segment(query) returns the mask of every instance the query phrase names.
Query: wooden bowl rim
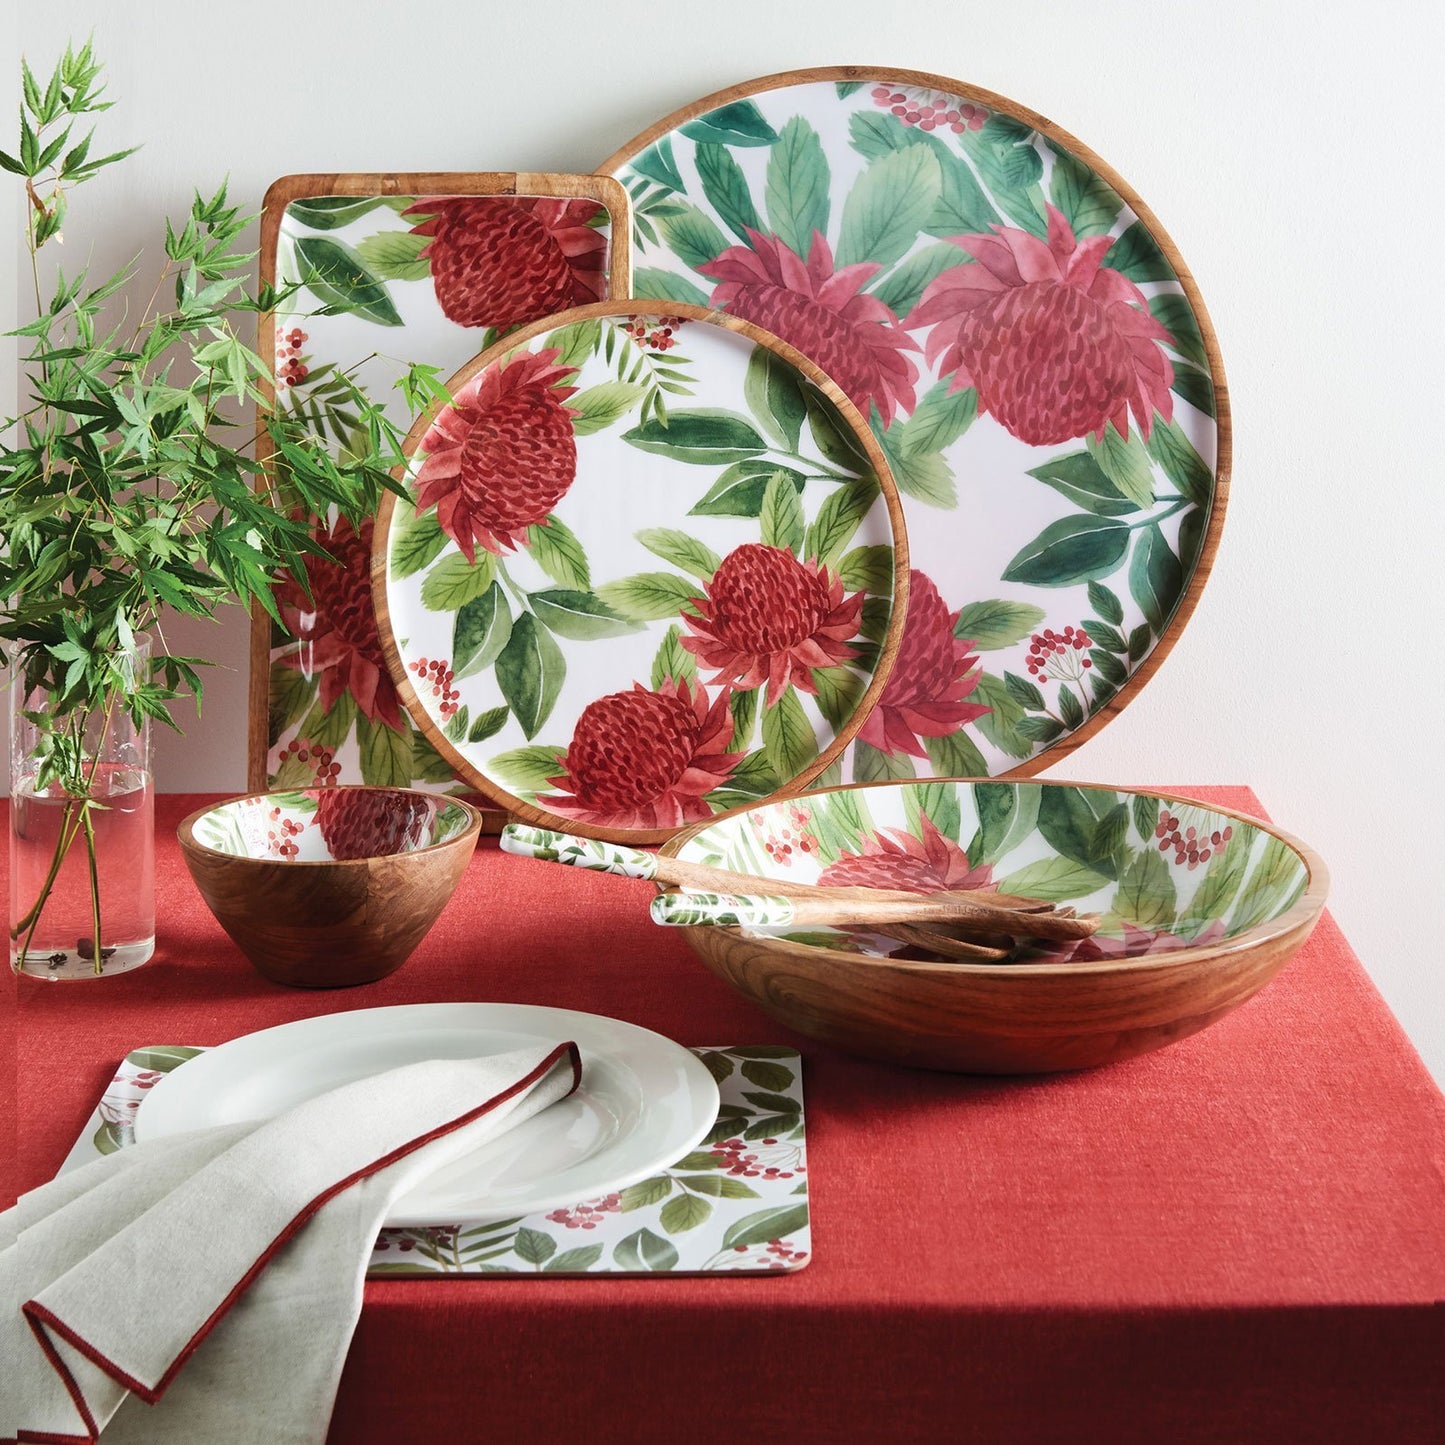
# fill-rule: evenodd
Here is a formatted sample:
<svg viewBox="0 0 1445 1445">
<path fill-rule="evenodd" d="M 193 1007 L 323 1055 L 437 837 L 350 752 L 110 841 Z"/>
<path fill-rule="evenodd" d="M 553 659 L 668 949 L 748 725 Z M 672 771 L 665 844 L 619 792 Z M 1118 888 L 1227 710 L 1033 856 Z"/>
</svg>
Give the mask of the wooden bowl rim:
<svg viewBox="0 0 1445 1445">
<path fill-rule="evenodd" d="M 468 841 L 475 845 L 483 824 L 483 815 L 476 806 L 462 799 L 416 789 L 367 784 L 332 784 L 328 789 L 350 792 L 369 791 L 412 795 L 429 802 L 461 807 L 469 816 L 468 827 L 452 836 L 417 849 L 350 859 L 328 859 L 290 860 L 229 853 L 204 844 L 195 837 L 194 828 L 200 819 L 219 809 L 254 802 L 286 792 L 314 792 L 322 789 L 310 788 L 282 790 L 270 789 L 233 796 L 195 810 L 181 821 L 177 828 L 177 838 L 182 848 L 204 856 L 244 864 L 283 866 L 289 870 L 299 868 L 348 868 L 363 867 L 384 860 L 430 855 Z"/>
<path fill-rule="evenodd" d="M 926 976 L 962 974 L 994 978 L 1095 975 L 1166 971 L 1243 953 L 1300 929 L 1314 926 L 1324 908 L 1329 886 L 1329 875 L 1321 856 L 1301 840 L 1254 815 L 1177 793 L 1060 779 L 954 777 L 891 780 L 850 784 L 742 805 L 684 829 L 657 850 L 667 856 L 675 856 L 688 841 L 716 824 L 764 807 L 787 801 L 800 802 L 838 792 L 897 788 L 943 782 L 959 784 L 1000 783 L 1032 788 L 1069 787 L 1122 793 L 1203 808 L 1267 832 L 1293 850 L 1306 867 L 1306 889 L 1287 911 L 1226 940 L 1139 957 L 1068 962 L 1002 964 L 918 961 L 876 957 L 773 938 L 746 940 L 788 957 Z M 688 935 L 708 932 L 743 939 L 741 928 L 696 925 L 682 930 Z"/>
</svg>

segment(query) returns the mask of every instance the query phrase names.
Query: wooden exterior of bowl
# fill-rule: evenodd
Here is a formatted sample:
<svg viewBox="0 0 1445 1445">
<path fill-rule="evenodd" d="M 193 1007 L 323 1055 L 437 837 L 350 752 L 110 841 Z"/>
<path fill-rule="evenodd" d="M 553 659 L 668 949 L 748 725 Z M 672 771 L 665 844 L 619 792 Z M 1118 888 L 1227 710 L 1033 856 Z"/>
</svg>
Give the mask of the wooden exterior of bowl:
<svg viewBox="0 0 1445 1445">
<path fill-rule="evenodd" d="M 365 984 L 391 974 L 409 957 L 451 898 L 475 849 L 483 822 L 480 810 L 459 801 L 418 792 L 426 801 L 465 808 L 469 826 L 455 837 L 423 849 L 372 858 L 308 862 L 248 858 L 213 850 L 194 839 L 194 824 L 213 808 L 200 809 L 181 822 L 177 835 L 188 868 L 205 903 L 234 942 L 263 977 L 292 987 L 325 988 Z"/>
<path fill-rule="evenodd" d="M 980 1074 L 1019 1074 L 1073 1070 L 1126 1060 L 1199 1032 L 1247 1000 L 1275 976 L 1308 938 L 1324 907 L 1329 878 L 1320 858 L 1305 845 L 1256 818 L 1205 803 L 1193 803 L 1264 830 L 1296 850 L 1309 869 L 1305 892 L 1287 913 L 1225 941 L 1151 956 L 1059 964 L 944 964 L 874 958 L 775 939 L 747 938 L 734 928 L 692 927 L 681 931 L 709 969 L 777 1020 L 798 1032 L 855 1054 L 914 1067 Z M 684 832 L 660 851 L 672 854 L 715 819 Z M 1194 800 L 1147 792 L 1166 801 L 1192 804 Z"/>
</svg>

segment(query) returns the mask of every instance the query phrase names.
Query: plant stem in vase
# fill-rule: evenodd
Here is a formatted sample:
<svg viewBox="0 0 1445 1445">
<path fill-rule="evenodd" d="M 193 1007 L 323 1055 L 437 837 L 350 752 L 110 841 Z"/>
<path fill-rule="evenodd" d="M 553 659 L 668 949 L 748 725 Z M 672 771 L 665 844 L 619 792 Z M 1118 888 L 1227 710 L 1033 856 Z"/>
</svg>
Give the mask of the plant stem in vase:
<svg viewBox="0 0 1445 1445">
<path fill-rule="evenodd" d="M 125 972 L 149 961 L 155 946 L 154 867 L 154 791 L 149 752 L 149 719 L 134 720 L 113 698 L 107 706 L 72 712 L 49 731 L 51 698 L 42 690 L 25 688 L 23 661 L 12 658 L 10 958 L 16 972 L 55 980 Z M 117 676 L 130 679 L 130 691 L 148 667 L 149 642 L 144 640 L 114 660 Z"/>
</svg>

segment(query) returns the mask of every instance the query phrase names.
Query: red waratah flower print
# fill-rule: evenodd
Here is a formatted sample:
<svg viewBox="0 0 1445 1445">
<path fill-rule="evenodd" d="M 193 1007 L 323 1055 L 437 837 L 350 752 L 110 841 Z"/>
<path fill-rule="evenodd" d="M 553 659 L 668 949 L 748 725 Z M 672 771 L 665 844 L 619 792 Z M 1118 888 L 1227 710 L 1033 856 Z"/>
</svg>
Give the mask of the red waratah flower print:
<svg viewBox="0 0 1445 1445">
<path fill-rule="evenodd" d="M 608 239 L 592 224 L 601 210 L 597 202 L 581 199 L 482 197 L 447 197 L 420 199 L 403 214 L 423 217 L 412 233 L 433 238 L 419 256 L 429 261 L 438 304 L 449 319 L 463 326 L 505 329 L 572 307 L 603 299 Z"/>
<path fill-rule="evenodd" d="M 975 260 L 949 269 L 931 281 L 908 318 L 909 328 L 935 327 L 927 342 L 927 359 L 955 372 L 950 390 L 976 386 L 980 411 L 990 413 L 1012 434 L 1030 445 L 1051 445 L 1102 432 L 1109 421 L 1126 437 L 1130 410 L 1147 439 L 1156 410 L 1167 422 L 1172 414 L 1173 365 L 1157 343 L 1170 341 L 1170 332 L 1151 316 L 1145 296 L 1133 282 L 1102 264 L 1113 238 L 1105 235 L 1078 242 L 1060 211 L 1049 206 L 1047 243 L 1023 230 L 996 225 L 993 234 L 971 234 L 950 238 Z"/>
<path fill-rule="evenodd" d="M 949 612 L 931 578 L 916 570 L 910 572 L 909 593 L 902 640 L 894 666 L 880 699 L 856 737 L 885 753 L 927 757 L 921 738 L 946 736 L 990 710 L 987 706 L 966 700 L 976 687 L 980 674 L 973 641 L 956 639 L 954 629 L 959 613 Z"/>
<path fill-rule="evenodd" d="M 822 871 L 818 883 L 828 886 L 858 886 L 926 893 L 965 889 L 992 889 L 992 866 L 972 867 L 964 849 L 943 834 L 925 813 L 921 817 L 922 837 L 916 836 L 906 830 L 888 829 L 863 841 L 861 854 L 845 854 Z"/>
<path fill-rule="evenodd" d="M 840 664 L 857 655 L 847 641 L 857 635 L 865 596 L 861 591 L 845 598 L 842 580 L 817 561 L 801 562 L 788 550 L 762 544 L 744 544 L 727 555 L 707 585 L 707 596 L 692 600 L 700 616 L 682 615 L 690 634 L 680 641 L 705 666 L 719 669 L 711 683 L 727 683 L 749 690 L 767 682 L 767 705 L 773 706 L 789 684 L 815 694 L 811 670 Z"/>
<path fill-rule="evenodd" d="M 711 304 L 775 333 L 817 363 L 866 417 L 875 404 L 885 425 L 891 423 L 897 406 L 912 410 L 918 366 L 902 352 L 918 347 L 885 304 L 861 289 L 881 268 L 874 263 L 857 263 L 835 270 L 831 249 L 822 234 L 815 231 L 806 262 L 777 237 L 747 229 L 750 246 L 731 246 L 698 270 L 719 282 L 711 295 Z"/>
<path fill-rule="evenodd" d="M 421 443 L 424 459 L 415 474 L 417 513 L 436 507 L 440 527 L 470 556 L 478 545 L 498 555 L 521 544 L 528 527 L 543 522 L 575 480 L 577 456 L 571 409 L 563 404 L 577 388 L 558 384 L 576 374 L 574 368 L 555 365 L 560 351 L 550 348 L 489 367 L 463 385 L 437 418 Z"/>
<path fill-rule="evenodd" d="M 394 729 L 402 728 L 402 713 L 397 692 L 388 672 L 379 639 L 370 583 L 370 569 L 373 523 L 367 518 L 358 531 L 342 518 L 316 536 L 331 558 L 307 556 L 305 570 L 310 593 L 292 578 L 276 588 L 276 600 L 287 630 L 302 645 L 277 659 L 283 665 L 319 677 L 319 700 L 328 711 L 347 693 L 370 723 L 381 722 Z"/>
<path fill-rule="evenodd" d="M 339 860 L 382 856 L 415 848 L 422 840 L 431 816 L 430 806 L 412 797 L 382 790 L 342 788 L 327 788 L 318 794 L 315 822 L 333 858 Z"/>
<path fill-rule="evenodd" d="M 669 679 L 655 692 L 641 686 L 595 700 L 582 711 L 563 762 L 564 773 L 548 782 L 563 792 L 545 795 L 546 808 L 557 814 L 611 827 L 643 829 L 669 828 L 712 816 L 704 797 L 726 780 L 745 754 L 726 751 L 734 727 L 726 691 L 710 703 L 704 688 Z"/>
</svg>

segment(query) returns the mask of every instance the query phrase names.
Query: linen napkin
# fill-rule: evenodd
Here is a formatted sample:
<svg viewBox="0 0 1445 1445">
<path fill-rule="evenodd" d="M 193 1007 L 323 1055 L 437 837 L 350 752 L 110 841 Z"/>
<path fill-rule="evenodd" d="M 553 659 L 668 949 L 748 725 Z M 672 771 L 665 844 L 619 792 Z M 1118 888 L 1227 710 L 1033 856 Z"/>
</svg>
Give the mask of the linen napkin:
<svg viewBox="0 0 1445 1445">
<path fill-rule="evenodd" d="M 428 1060 L 330 1091 L 260 1125 L 236 1124 L 143 1143 L 97 1161 L 26 1196 L 0 1219 L 0 1284 L 5 1289 L 0 1352 L 8 1363 L 0 1379 L 0 1432 L 20 1441 L 94 1442 L 104 1433 L 105 1445 L 174 1445 L 224 1441 L 228 1445 L 307 1445 L 324 1440 L 346 1351 L 360 1311 L 366 1261 L 392 1200 L 426 1175 L 573 1092 L 581 1076 L 576 1046 L 568 1042 L 471 1060 Z"/>
</svg>

